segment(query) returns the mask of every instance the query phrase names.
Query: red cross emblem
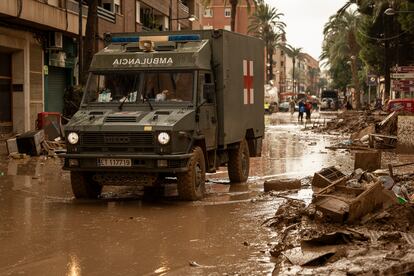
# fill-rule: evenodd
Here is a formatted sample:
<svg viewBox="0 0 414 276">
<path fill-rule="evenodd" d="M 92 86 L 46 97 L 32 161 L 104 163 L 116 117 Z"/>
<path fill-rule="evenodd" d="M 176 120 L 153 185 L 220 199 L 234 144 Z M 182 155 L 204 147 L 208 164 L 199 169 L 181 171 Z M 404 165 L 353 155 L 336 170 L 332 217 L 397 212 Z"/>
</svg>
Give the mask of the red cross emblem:
<svg viewBox="0 0 414 276">
<path fill-rule="evenodd" d="M 245 60 L 243 60 L 243 68 L 244 88 L 244 104 L 252 104 L 254 103 L 254 99 L 253 78 L 253 61 Z"/>
</svg>

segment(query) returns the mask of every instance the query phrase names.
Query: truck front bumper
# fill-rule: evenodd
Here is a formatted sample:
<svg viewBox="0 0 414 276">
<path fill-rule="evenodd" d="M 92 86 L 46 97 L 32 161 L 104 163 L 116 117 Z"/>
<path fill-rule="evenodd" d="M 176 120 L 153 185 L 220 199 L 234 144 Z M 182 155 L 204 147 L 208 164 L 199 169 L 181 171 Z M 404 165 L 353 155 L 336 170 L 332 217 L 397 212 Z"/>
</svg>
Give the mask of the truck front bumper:
<svg viewBox="0 0 414 276">
<path fill-rule="evenodd" d="M 187 164 L 189 159 L 192 155 L 191 153 L 185 154 L 173 154 L 169 155 L 149 154 L 136 155 L 124 154 L 91 154 L 87 153 L 83 154 L 78 154 L 68 153 L 68 154 L 59 155 L 64 158 L 64 164 L 63 169 L 73 171 L 114 172 L 134 172 L 157 173 L 173 173 L 184 172 L 188 170 Z M 130 160 L 128 166 L 102 166 L 100 160 L 102 159 L 121 160 Z"/>
</svg>

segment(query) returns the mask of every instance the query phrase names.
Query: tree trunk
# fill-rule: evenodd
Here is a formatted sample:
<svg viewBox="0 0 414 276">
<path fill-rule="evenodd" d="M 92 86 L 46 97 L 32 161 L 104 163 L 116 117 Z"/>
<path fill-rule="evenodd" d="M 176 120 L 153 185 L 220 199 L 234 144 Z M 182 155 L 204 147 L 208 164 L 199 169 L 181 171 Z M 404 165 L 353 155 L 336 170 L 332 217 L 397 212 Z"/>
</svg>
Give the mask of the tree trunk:
<svg viewBox="0 0 414 276">
<path fill-rule="evenodd" d="M 95 54 L 96 50 L 97 23 L 98 19 L 97 8 L 98 4 L 98 0 L 87 0 L 88 8 L 87 24 L 86 25 L 83 53 L 83 66 L 82 71 L 81 84 L 85 84 L 87 79 L 87 73 L 94 54 Z"/>
<path fill-rule="evenodd" d="M 296 61 L 294 57 L 293 57 L 292 61 L 293 65 L 292 72 L 292 82 L 293 92 L 294 94 L 296 90 L 295 79 L 295 63 Z"/>
<path fill-rule="evenodd" d="M 270 44 L 269 46 L 269 58 L 268 63 L 270 64 L 269 73 L 269 83 L 271 79 L 272 81 L 274 76 L 273 73 L 273 49 L 274 49 Z"/>
<path fill-rule="evenodd" d="M 352 68 L 351 69 L 352 73 L 352 77 L 354 85 L 355 93 L 355 102 L 356 108 L 357 110 L 361 109 L 360 94 L 360 87 L 358 77 L 357 62 L 356 58 L 352 59 L 351 60 L 351 64 Z"/>
<path fill-rule="evenodd" d="M 237 10 L 238 0 L 231 0 L 229 1 L 231 5 L 231 31 L 235 32 L 236 15 Z"/>
</svg>

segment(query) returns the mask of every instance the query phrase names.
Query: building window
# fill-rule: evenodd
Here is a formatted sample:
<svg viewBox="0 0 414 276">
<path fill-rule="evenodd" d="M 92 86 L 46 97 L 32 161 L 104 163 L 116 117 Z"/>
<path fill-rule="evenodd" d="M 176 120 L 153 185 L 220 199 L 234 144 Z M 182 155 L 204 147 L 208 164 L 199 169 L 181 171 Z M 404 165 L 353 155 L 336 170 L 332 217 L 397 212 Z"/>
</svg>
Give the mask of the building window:
<svg viewBox="0 0 414 276">
<path fill-rule="evenodd" d="M 225 25 L 224 27 L 224 31 L 225 30 L 231 31 L 231 26 L 229 25 Z"/>
<path fill-rule="evenodd" d="M 213 9 L 209 8 L 206 8 L 204 11 L 204 17 L 209 18 L 213 17 Z"/>
<path fill-rule="evenodd" d="M 213 26 L 207 25 L 203 26 L 203 29 L 206 30 L 212 30 L 213 28 Z"/>
<path fill-rule="evenodd" d="M 118 14 L 122 14 L 121 7 L 121 0 L 114 0 L 114 12 Z"/>
<path fill-rule="evenodd" d="M 225 8 L 224 12 L 224 16 L 227 17 L 231 17 L 231 8 Z"/>
<path fill-rule="evenodd" d="M 140 2 L 138 1 L 136 1 L 136 23 L 141 23 L 140 16 L 141 18 L 140 13 Z"/>
</svg>

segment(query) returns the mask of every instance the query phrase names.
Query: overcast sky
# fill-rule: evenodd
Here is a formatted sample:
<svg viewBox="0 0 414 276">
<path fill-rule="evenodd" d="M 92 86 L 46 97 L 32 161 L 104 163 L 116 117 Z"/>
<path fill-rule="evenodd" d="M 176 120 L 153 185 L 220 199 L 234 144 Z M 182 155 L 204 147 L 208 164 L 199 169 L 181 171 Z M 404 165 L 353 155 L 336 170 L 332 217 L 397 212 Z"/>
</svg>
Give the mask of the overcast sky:
<svg viewBox="0 0 414 276">
<path fill-rule="evenodd" d="M 322 33 L 324 24 L 327 22 L 329 17 L 337 12 L 337 10 L 345 4 L 348 0 L 265 0 L 269 5 L 278 9 L 278 12 L 284 13 L 282 21 L 286 23 L 287 42 L 295 47 L 302 47 L 304 52 L 309 54 L 316 59 L 318 59 L 321 52 L 321 47 L 323 39 Z"/>
</svg>

